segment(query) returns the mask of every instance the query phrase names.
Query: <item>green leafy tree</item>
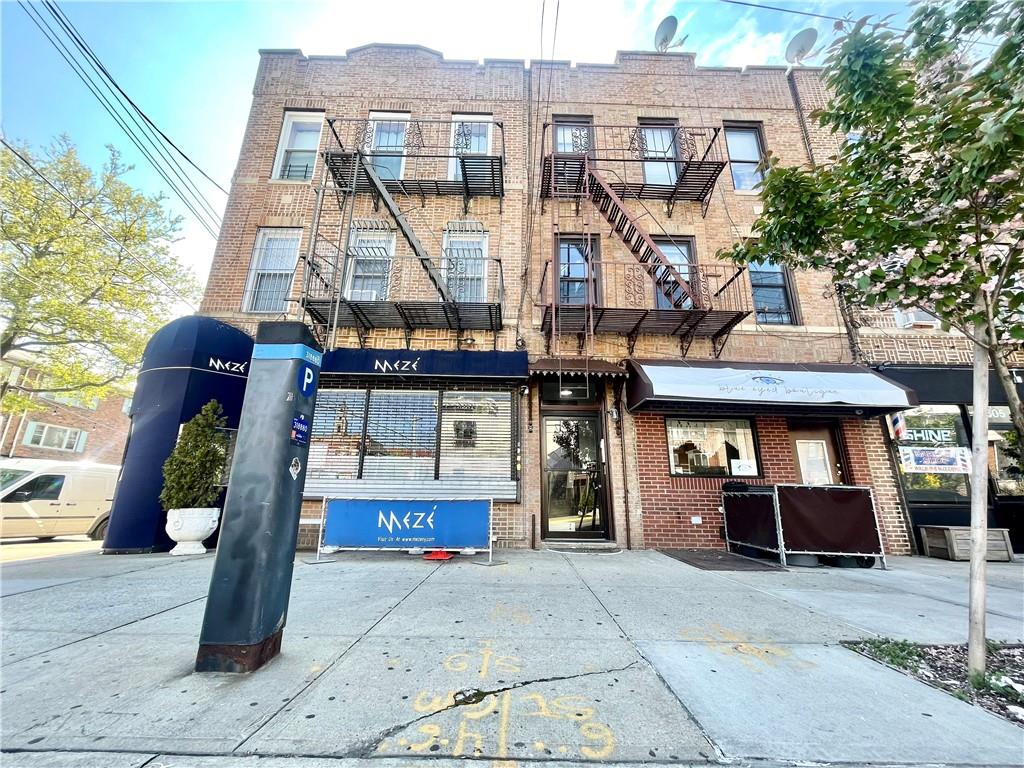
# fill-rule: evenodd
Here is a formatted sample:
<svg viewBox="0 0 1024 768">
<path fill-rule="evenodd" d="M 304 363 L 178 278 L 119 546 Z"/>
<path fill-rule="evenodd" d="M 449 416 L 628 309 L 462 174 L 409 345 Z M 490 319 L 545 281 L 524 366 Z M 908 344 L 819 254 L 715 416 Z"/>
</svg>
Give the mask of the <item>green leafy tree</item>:
<svg viewBox="0 0 1024 768">
<path fill-rule="evenodd" d="M 165 510 L 214 506 L 220 493 L 220 483 L 225 468 L 229 441 L 225 431 L 226 421 L 219 403 L 212 399 L 190 420 L 183 426 L 177 444 L 163 466 L 164 484 L 160 497 L 161 504 Z"/>
<path fill-rule="evenodd" d="M 122 178 L 131 168 L 123 164 L 117 151 L 109 146 L 109 159 L 98 175 L 83 164 L 69 139 L 62 137 L 37 158 L 24 148 L 17 149 L 71 200 L 72 204 L 30 170 L 12 151 L 0 148 L 0 357 L 5 364 L 31 368 L 37 375 L 16 385 L 0 382 L 0 409 L 6 413 L 33 407 L 32 395 L 39 393 L 76 393 L 85 398 L 102 397 L 130 382 L 150 336 L 182 308 L 170 286 L 190 300 L 198 294 L 192 275 L 168 253 L 181 221 L 164 210 L 162 197 L 146 195 L 130 187 Z M 84 210 L 119 241 L 113 242 L 82 214 Z"/>
<path fill-rule="evenodd" d="M 829 103 L 815 116 L 823 128 L 850 139 L 830 164 L 809 168 L 783 167 L 769 157 L 761 191 L 765 210 L 753 227 L 755 239 L 734 248 L 728 256 L 740 264 L 762 259 L 799 269 L 818 268 L 832 271 L 845 306 L 870 308 L 913 307 L 923 309 L 966 335 L 974 345 L 975 370 L 970 665 L 973 672 L 984 668 L 984 528 L 987 481 L 987 378 L 990 364 L 1006 392 L 1015 429 L 1024 435 L 1024 413 L 1006 359 L 1024 341 L 1024 185 L 1024 3 L 989 0 L 953 0 L 918 5 L 904 35 L 865 18 L 839 35 L 828 50 L 823 76 L 830 91 Z"/>
</svg>

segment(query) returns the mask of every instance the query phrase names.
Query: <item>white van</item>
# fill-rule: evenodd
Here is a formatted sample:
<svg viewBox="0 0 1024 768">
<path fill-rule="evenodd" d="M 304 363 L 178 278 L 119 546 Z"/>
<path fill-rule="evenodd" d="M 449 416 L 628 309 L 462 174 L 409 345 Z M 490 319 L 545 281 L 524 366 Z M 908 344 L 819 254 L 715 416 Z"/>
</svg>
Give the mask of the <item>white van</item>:
<svg viewBox="0 0 1024 768">
<path fill-rule="evenodd" d="M 86 534 L 101 541 L 106 533 L 110 510 L 120 470 L 119 466 L 94 463 L 31 459 L 0 459 L 0 537 L 35 537 L 46 540 L 61 535 Z"/>
</svg>

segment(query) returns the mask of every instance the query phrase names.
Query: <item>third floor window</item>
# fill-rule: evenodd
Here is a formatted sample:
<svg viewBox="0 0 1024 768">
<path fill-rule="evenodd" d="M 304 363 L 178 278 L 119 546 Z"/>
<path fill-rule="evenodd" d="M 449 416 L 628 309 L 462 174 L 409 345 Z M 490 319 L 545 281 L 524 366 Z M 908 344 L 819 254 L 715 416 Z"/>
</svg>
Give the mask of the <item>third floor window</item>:
<svg viewBox="0 0 1024 768">
<path fill-rule="evenodd" d="M 764 262 L 753 262 L 748 266 L 754 306 L 757 322 L 761 324 L 796 324 L 791 284 L 787 270 L 783 266 Z"/>
<path fill-rule="evenodd" d="M 476 155 L 490 155 L 491 151 L 492 116 L 488 114 L 453 114 L 452 119 L 451 137 L 452 153 L 457 156 Z M 462 181 L 461 165 L 457 157 L 451 157 L 449 164 L 449 178 L 458 181 Z"/>
<path fill-rule="evenodd" d="M 319 147 L 322 119 L 322 115 L 318 113 L 300 112 L 287 112 L 284 119 L 273 176 L 276 179 L 294 181 L 309 181 L 312 177 L 317 151 Z"/>
<path fill-rule="evenodd" d="M 733 182 L 735 190 L 753 190 L 763 180 L 763 174 L 758 167 L 764 154 L 763 140 L 759 126 L 753 125 L 742 126 L 738 125 L 726 125 L 725 130 L 728 153 Z"/>
</svg>

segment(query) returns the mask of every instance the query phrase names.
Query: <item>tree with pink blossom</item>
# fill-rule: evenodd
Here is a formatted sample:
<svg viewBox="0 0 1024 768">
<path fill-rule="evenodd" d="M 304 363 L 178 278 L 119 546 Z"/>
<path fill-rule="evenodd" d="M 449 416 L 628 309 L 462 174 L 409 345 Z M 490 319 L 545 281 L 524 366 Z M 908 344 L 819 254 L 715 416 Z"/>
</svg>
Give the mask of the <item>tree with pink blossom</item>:
<svg viewBox="0 0 1024 768">
<path fill-rule="evenodd" d="M 768 261 L 796 269 L 830 269 L 843 304 L 855 308 L 918 308 L 933 314 L 948 328 L 965 334 L 973 344 L 975 373 L 972 480 L 972 542 L 969 670 L 976 675 L 984 672 L 984 584 L 987 500 L 988 368 L 1005 388 L 1014 427 L 1024 436 L 1024 412 L 1007 360 L 1024 342 L 1024 52 L 1024 3 L 998 0 L 949 0 L 918 5 L 904 34 L 866 18 L 841 30 L 828 50 L 823 75 L 831 94 L 828 104 L 814 116 L 821 126 L 848 139 L 832 162 L 814 167 L 783 167 L 767 156 L 761 191 L 764 209 L 754 226 L 753 238 L 723 255 L 737 262 Z"/>
</svg>

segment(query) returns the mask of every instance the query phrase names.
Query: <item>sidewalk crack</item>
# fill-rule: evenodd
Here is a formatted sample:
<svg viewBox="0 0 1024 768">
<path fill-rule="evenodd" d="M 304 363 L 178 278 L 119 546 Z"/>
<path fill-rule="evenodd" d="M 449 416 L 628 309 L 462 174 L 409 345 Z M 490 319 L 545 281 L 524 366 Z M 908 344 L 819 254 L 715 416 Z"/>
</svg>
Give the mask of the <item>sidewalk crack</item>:
<svg viewBox="0 0 1024 768">
<path fill-rule="evenodd" d="M 570 675 L 563 675 L 519 681 L 506 686 L 492 689 L 480 689 L 470 688 L 457 691 L 453 696 L 454 702 L 441 709 L 426 713 L 403 723 L 399 723 L 356 745 L 341 755 L 342 758 L 370 758 L 383 742 L 392 736 L 420 722 L 458 708 L 479 703 L 490 696 L 536 684 L 570 680 L 625 671 L 635 666 L 640 662 L 635 660 L 621 667 L 577 673 Z"/>
</svg>

